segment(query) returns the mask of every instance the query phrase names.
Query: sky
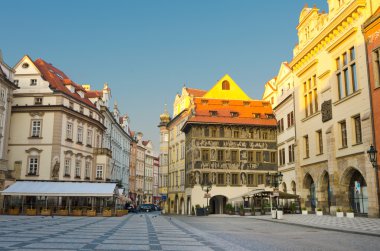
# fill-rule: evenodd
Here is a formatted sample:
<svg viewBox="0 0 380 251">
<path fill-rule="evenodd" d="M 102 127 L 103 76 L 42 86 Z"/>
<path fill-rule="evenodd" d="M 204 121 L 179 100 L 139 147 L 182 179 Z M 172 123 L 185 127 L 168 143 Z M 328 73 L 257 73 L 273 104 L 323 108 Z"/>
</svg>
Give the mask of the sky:
<svg viewBox="0 0 380 251">
<path fill-rule="evenodd" d="M 180 92 L 183 86 L 207 90 L 211 89 L 216 82 L 226 74 L 230 75 L 241 88 L 253 99 L 261 99 L 266 82 L 277 75 L 281 62 L 291 61 L 293 50 L 298 40 L 296 27 L 302 7 L 316 5 L 319 9 L 327 11 L 327 0 L 190 0 L 123 0 L 105 1 L 91 0 L 39 1 L 22 0 L 18 1 L 3 1 L 0 6 L 2 21 L 1 27 L 0 44 L 4 61 L 12 67 L 26 54 L 34 60 L 41 58 L 63 71 L 77 84 L 91 84 L 91 89 L 102 89 L 104 82 L 108 83 L 112 93 L 111 110 L 115 100 L 122 114 L 128 113 L 132 130 L 143 132 L 145 140 L 152 140 L 155 150 L 159 148 L 159 116 L 163 111 L 166 103 L 171 114 L 175 95 Z"/>
</svg>

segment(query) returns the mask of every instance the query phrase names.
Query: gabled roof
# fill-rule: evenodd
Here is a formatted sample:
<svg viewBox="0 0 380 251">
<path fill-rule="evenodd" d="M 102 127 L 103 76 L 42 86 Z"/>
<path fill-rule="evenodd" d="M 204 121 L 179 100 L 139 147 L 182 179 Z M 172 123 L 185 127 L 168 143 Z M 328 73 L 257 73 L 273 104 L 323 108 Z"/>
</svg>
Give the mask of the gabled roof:
<svg viewBox="0 0 380 251">
<path fill-rule="evenodd" d="M 192 88 L 185 88 L 189 95 L 193 96 L 194 97 L 201 97 L 208 92 L 205 90 L 198 89 Z"/>
<path fill-rule="evenodd" d="M 234 100 L 252 100 L 235 82 L 228 74 L 225 75 L 202 97 L 210 99 L 211 98 L 215 99 Z M 224 83 L 225 84 L 229 87 L 227 88 L 223 88 Z"/>
<path fill-rule="evenodd" d="M 52 65 L 48 63 L 41 59 L 37 59 L 34 63 L 35 65 L 41 73 L 44 80 L 49 82 L 51 88 L 62 92 L 70 96 L 75 99 L 84 103 L 91 107 L 96 108 L 96 107 L 86 96 L 83 98 L 77 93 L 71 92 L 65 85 L 70 85 L 74 87 L 76 91 L 82 91 L 85 95 L 87 92 L 82 86 L 75 83 L 63 72 Z"/>
<path fill-rule="evenodd" d="M 90 98 L 102 98 L 103 96 L 103 92 L 98 90 L 93 90 L 95 91 L 87 91 L 85 95 L 85 97 Z"/>
</svg>

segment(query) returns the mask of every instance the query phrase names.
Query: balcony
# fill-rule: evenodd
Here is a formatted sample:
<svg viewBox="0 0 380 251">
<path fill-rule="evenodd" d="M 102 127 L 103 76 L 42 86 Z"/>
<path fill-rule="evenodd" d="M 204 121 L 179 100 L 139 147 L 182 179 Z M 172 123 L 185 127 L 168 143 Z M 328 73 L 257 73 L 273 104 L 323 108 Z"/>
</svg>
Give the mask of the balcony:
<svg viewBox="0 0 380 251">
<path fill-rule="evenodd" d="M 106 155 L 112 158 L 112 151 L 110 149 L 104 148 L 94 148 L 94 155 Z"/>
</svg>

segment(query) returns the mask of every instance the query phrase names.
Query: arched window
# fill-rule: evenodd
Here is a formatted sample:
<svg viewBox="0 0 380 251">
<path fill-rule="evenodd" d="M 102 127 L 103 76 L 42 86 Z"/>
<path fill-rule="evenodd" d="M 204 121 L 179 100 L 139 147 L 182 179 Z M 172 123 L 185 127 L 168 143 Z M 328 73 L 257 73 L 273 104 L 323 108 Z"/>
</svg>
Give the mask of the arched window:
<svg viewBox="0 0 380 251">
<path fill-rule="evenodd" d="M 230 85 L 228 81 L 226 80 L 222 82 L 222 90 L 230 90 Z"/>
</svg>

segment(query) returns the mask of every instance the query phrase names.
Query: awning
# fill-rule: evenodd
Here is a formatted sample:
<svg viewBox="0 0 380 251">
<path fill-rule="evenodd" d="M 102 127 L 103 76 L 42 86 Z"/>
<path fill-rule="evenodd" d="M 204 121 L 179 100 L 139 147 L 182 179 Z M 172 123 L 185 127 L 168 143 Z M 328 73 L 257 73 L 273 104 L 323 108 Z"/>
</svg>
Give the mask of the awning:
<svg viewBox="0 0 380 251">
<path fill-rule="evenodd" d="M 34 181 L 17 181 L 6 189 L 0 192 L 2 195 L 25 196 L 51 196 L 74 197 L 113 197 L 116 191 L 116 183 L 100 183 L 78 182 L 56 182 Z"/>
<path fill-rule="evenodd" d="M 299 197 L 299 195 L 291 194 L 280 191 L 279 192 L 279 198 L 282 199 L 298 199 Z"/>
</svg>

